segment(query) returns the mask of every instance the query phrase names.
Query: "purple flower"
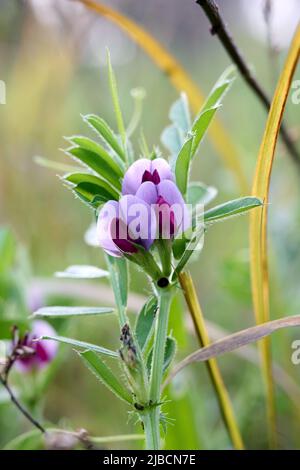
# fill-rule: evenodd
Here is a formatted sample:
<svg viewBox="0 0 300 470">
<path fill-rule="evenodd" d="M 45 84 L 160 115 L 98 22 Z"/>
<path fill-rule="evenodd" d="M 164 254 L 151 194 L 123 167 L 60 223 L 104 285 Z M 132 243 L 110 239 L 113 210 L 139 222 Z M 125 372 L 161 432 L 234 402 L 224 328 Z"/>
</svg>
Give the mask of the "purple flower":
<svg viewBox="0 0 300 470">
<path fill-rule="evenodd" d="M 40 320 L 33 321 L 31 332 L 25 335 L 20 341 L 20 348 L 25 346 L 34 351 L 34 353 L 22 358 L 17 359 L 15 363 L 17 369 L 24 373 L 34 369 L 41 369 L 48 365 L 54 358 L 57 352 L 58 344 L 53 341 L 44 341 L 46 340 L 33 341 L 43 336 L 55 336 L 56 333 L 53 327 L 47 322 Z"/>
<path fill-rule="evenodd" d="M 97 233 L 100 246 L 111 256 L 120 257 L 124 253 L 133 254 L 137 252 L 139 245 L 148 251 L 154 240 L 156 233 L 156 216 L 154 210 L 144 200 L 132 195 L 125 195 L 118 201 L 108 201 L 102 208 L 98 216 L 97 229 Z"/>
<path fill-rule="evenodd" d="M 165 238 L 169 238 L 179 233 L 187 230 L 191 224 L 190 216 L 181 193 L 174 182 L 174 178 L 169 164 L 163 158 L 158 158 L 152 161 L 145 159 L 141 159 L 132 164 L 125 174 L 122 189 L 123 194 L 132 194 L 137 196 L 151 206 L 156 206 L 156 211 L 158 219 L 159 236 Z"/>
<path fill-rule="evenodd" d="M 170 167 L 166 160 L 158 158 L 152 161 L 144 158 L 138 160 L 131 165 L 124 176 L 122 188 L 122 194 L 125 195 L 130 194 L 135 195 L 139 188 L 142 183 L 150 181 L 158 185 L 161 181 L 166 180 L 174 181 L 174 177 Z"/>
</svg>

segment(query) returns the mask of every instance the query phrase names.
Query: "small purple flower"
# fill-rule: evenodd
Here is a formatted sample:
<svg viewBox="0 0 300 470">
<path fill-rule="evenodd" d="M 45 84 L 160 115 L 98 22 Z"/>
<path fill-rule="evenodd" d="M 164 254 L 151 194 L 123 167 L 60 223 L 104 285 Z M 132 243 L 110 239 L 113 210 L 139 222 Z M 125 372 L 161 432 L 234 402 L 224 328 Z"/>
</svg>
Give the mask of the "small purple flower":
<svg viewBox="0 0 300 470">
<path fill-rule="evenodd" d="M 130 194 L 135 195 L 139 188 L 142 183 L 150 181 L 155 184 L 159 184 L 161 181 L 166 180 L 174 181 L 174 177 L 170 167 L 166 160 L 162 158 L 158 158 L 152 161 L 148 159 L 143 158 L 138 160 L 131 165 L 124 176 L 122 188 L 122 194 L 125 195 Z"/>
<path fill-rule="evenodd" d="M 120 201 L 108 201 L 102 208 L 98 216 L 97 229 L 97 233 L 100 246 L 111 256 L 120 257 L 124 253 L 133 254 L 138 251 L 138 245 L 148 251 L 154 240 L 156 233 L 156 216 L 154 211 L 144 200 L 132 195 L 126 195 L 121 197 Z"/>
<path fill-rule="evenodd" d="M 152 161 L 145 159 L 141 159 L 132 164 L 125 174 L 122 189 L 123 194 L 132 194 L 137 196 L 151 206 L 155 205 L 158 218 L 159 236 L 165 238 L 169 238 L 180 232 L 186 231 L 191 226 L 191 219 L 182 195 L 178 188 L 174 182 L 174 178 L 169 164 L 163 158 L 158 158 Z"/>
<path fill-rule="evenodd" d="M 22 358 L 17 359 L 15 363 L 17 369 L 22 372 L 27 372 L 36 369 L 41 369 L 48 365 L 54 358 L 57 352 L 58 344 L 53 341 L 44 341 L 46 340 L 33 341 L 43 336 L 55 336 L 56 333 L 53 327 L 47 322 L 40 320 L 35 320 L 32 325 L 31 332 L 25 335 L 20 341 L 20 348 L 25 346 L 34 351 L 34 353 Z"/>
</svg>

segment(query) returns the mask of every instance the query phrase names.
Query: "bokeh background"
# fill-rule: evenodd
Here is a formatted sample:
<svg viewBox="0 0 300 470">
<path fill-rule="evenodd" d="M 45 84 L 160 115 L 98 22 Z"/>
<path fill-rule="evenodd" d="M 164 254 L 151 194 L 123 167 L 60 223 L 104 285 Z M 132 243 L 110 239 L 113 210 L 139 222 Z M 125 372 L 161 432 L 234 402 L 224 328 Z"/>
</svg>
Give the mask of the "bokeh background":
<svg viewBox="0 0 300 470">
<path fill-rule="evenodd" d="M 168 124 L 168 110 L 178 94 L 169 81 L 137 45 L 113 24 L 87 10 L 73 0 L 0 0 L 0 79 L 6 83 L 6 104 L 0 106 L 0 224 L 11 228 L 18 242 L 18 258 L 23 274 L 22 283 L 26 287 L 29 309 L 41 304 L 63 302 L 76 305 L 84 302 L 108 304 L 113 300 L 106 283 L 77 281 L 59 284 L 52 281 L 53 273 L 73 264 L 96 264 L 105 267 L 101 250 L 89 247 L 83 241 L 84 234 L 92 219 L 92 214 L 64 188 L 55 171 L 37 165 L 34 158 L 40 156 L 65 164 L 70 163 L 59 149 L 66 146 L 62 136 L 88 132 L 79 115 L 96 112 L 116 128 L 108 86 L 105 47 L 110 48 L 126 123 L 134 112 L 130 89 L 142 86 L 146 91 L 141 126 L 150 145 L 158 145 L 165 151 L 160 141 L 161 130 Z M 191 267 L 205 314 L 214 335 L 220 327 L 231 332 L 254 324 L 250 287 L 248 249 L 248 215 L 213 227 L 206 238 L 204 252 Z M 230 62 L 217 38 L 211 36 L 207 19 L 193 0 L 153 0 L 149 2 L 133 0 L 113 0 L 105 3 L 133 18 L 165 46 L 181 63 L 205 94 Z M 87 429 L 93 435 L 110 435 L 140 431 L 126 409 L 90 375 L 70 348 L 62 348 L 61 356 L 43 393 L 44 416 L 55 425 Z M 279 143 L 272 177 L 270 216 L 271 310 L 272 318 L 299 313 L 300 246 L 299 227 L 300 173 L 283 146 Z M 300 13 L 300 0 L 271 1 L 271 14 L 267 20 L 264 12 L 266 0 L 219 0 L 221 11 L 235 38 L 264 87 L 271 97 Z M 172 420 L 165 445 L 169 448 L 228 448 L 230 445 L 204 365 L 196 365 L 180 376 L 169 393 L 174 401 L 167 414 Z M 219 361 L 248 448 L 266 448 L 267 442 L 263 386 L 255 348 L 245 351 L 246 358 L 229 353 Z M 219 117 L 236 145 L 250 187 L 266 119 L 266 112 L 238 75 L 234 85 L 224 101 Z M 300 367 L 291 363 L 292 341 L 300 338 L 300 331 L 282 331 L 272 337 L 274 360 L 293 381 L 288 394 L 278 385 L 276 389 L 278 416 L 278 437 L 281 448 L 300 448 Z M 226 167 L 206 138 L 193 168 L 193 177 L 219 189 L 217 202 L 243 195 L 231 171 Z M 73 319 L 72 324 L 55 325 L 77 338 L 117 348 L 119 335 L 116 320 L 108 318 Z M 4 446 L 8 441 L 30 428 L 0 392 L 0 445 Z M 174 309 L 174 328 L 179 336 L 178 358 L 195 349 L 197 344 L 179 300 Z M 146 283 L 132 270 L 131 282 L 132 296 L 130 302 L 132 310 L 138 308 L 147 292 Z M 300 105 L 293 104 L 290 96 L 284 117 L 292 134 L 299 138 Z M 16 383 L 21 382 L 29 404 L 34 386 L 28 377 L 15 377 Z M 141 441 L 111 445 L 126 448 L 142 446 Z M 137 146 L 139 136 L 137 132 L 133 142 Z M 288 379 L 280 377 L 287 388 Z M 299 67 L 294 78 L 300 79 Z"/>
</svg>

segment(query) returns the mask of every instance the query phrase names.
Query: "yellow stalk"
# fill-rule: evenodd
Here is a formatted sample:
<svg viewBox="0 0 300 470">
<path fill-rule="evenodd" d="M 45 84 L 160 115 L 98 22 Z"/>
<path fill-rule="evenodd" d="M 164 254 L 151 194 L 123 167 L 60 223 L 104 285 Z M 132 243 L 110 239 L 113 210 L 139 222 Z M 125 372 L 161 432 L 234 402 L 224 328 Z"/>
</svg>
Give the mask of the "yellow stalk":
<svg viewBox="0 0 300 470">
<path fill-rule="evenodd" d="M 236 449 L 240 450 L 244 449 L 244 445 L 234 413 L 231 401 L 225 385 L 219 368 L 216 359 L 211 359 L 205 362 L 218 400 L 223 419 L 234 447 Z M 179 274 L 179 279 L 190 313 L 192 317 L 196 333 L 201 347 L 204 347 L 210 344 L 210 339 L 206 327 L 204 318 L 191 275 L 187 272 L 183 272 Z"/>
<path fill-rule="evenodd" d="M 293 40 L 274 95 L 258 157 L 252 190 L 252 194 L 262 199 L 266 205 L 250 213 L 250 242 L 252 294 L 256 323 L 259 324 L 268 321 L 270 316 L 269 309 L 269 283 L 267 249 L 267 224 L 269 188 L 276 144 L 283 114 L 294 71 L 299 60 L 300 46 L 300 25 L 299 25 Z M 262 361 L 262 368 L 267 394 L 267 407 L 270 447 L 276 447 L 277 441 L 274 385 L 273 381 L 270 340 L 266 338 L 260 342 Z"/>
<path fill-rule="evenodd" d="M 167 76 L 178 91 L 185 91 L 188 97 L 193 110 L 196 114 L 204 103 L 205 99 L 199 88 L 176 60 L 162 45 L 140 26 L 131 19 L 111 8 L 107 6 L 91 0 L 77 0 L 88 8 L 105 17 L 116 24 L 138 44 L 148 55 L 153 61 Z M 215 118 L 208 131 L 211 141 L 217 152 L 222 158 L 226 166 L 233 172 L 242 193 L 247 193 L 248 189 L 248 184 L 247 179 L 240 162 L 241 160 L 237 150 L 231 139 L 219 121 Z"/>
</svg>

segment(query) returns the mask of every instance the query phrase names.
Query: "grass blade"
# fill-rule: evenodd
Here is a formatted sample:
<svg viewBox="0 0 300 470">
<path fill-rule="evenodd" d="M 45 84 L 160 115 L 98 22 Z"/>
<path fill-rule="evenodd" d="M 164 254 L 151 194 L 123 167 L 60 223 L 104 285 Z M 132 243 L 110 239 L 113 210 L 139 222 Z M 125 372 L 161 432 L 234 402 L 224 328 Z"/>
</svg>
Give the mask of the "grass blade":
<svg viewBox="0 0 300 470">
<path fill-rule="evenodd" d="M 57 318 L 79 316 L 89 316 L 110 314 L 114 312 L 114 308 L 104 307 L 72 307 L 56 306 L 51 307 L 44 307 L 37 310 L 32 314 L 32 317 L 48 317 Z"/>
<path fill-rule="evenodd" d="M 252 194 L 262 199 L 265 205 L 262 209 L 252 212 L 250 216 L 250 254 L 251 272 L 252 292 L 256 323 L 260 324 L 269 320 L 269 283 L 267 255 L 267 208 L 271 175 L 276 145 L 281 122 L 286 102 L 292 79 L 299 58 L 300 50 L 300 27 L 299 25 L 292 43 L 276 89 L 268 117 L 264 134 L 258 157 L 254 179 L 253 183 Z M 262 366 L 263 374 L 266 386 L 267 398 L 267 406 L 270 442 L 271 448 L 276 447 L 277 438 L 275 408 L 275 399 L 271 360 L 271 353 L 269 339 L 267 338 L 261 342 Z"/>
<path fill-rule="evenodd" d="M 208 345 L 191 354 L 178 364 L 168 379 L 168 381 L 172 380 L 178 372 L 188 365 L 195 362 L 203 362 L 208 361 L 226 353 L 228 353 L 249 344 L 260 340 L 283 328 L 294 327 L 300 327 L 300 315 L 285 317 L 280 319 L 271 321 L 242 330 L 216 342 Z"/>
</svg>

